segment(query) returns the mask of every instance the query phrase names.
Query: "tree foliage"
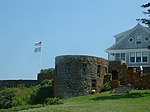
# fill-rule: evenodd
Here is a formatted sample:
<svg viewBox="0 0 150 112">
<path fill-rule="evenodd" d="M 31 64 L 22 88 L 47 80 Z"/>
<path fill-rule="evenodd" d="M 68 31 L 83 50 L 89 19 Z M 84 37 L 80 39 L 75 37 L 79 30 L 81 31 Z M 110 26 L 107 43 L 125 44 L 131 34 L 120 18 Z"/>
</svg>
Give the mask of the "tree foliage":
<svg viewBox="0 0 150 112">
<path fill-rule="evenodd" d="M 45 74 L 53 74 L 55 70 L 54 68 L 49 68 L 45 69 L 42 69 L 40 72 L 40 73 Z"/>
<path fill-rule="evenodd" d="M 146 24 L 149 28 L 150 26 L 150 17 L 149 19 L 150 15 L 150 2 L 146 4 L 144 4 L 140 7 L 146 8 L 146 11 L 143 11 L 144 14 L 148 15 L 148 18 L 145 18 L 137 19 L 137 21 L 141 21 L 139 22 Z"/>
</svg>

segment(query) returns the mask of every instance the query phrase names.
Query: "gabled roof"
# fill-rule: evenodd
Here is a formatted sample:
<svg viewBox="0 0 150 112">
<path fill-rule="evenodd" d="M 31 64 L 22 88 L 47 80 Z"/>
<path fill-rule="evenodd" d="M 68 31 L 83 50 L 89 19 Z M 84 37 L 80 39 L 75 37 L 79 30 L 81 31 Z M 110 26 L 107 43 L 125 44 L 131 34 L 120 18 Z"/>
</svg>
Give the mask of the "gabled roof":
<svg viewBox="0 0 150 112">
<path fill-rule="evenodd" d="M 116 38 L 116 39 L 125 35 L 131 31 L 131 29 L 126 31 L 125 31 L 116 35 L 113 36 Z"/>
<path fill-rule="evenodd" d="M 116 39 L 117 40 L 116 43 L 107 49 L 106 48 L 106 52 L 109 50 L 116 50 L 116 45 L 117 47 L 119 43 L 130 35 L 131 33 L 139 28 L 140 28 L 149 33 L 150 33 L 150 28 L 142 26 L 142 25 L 138 23 L 136 26 L 131 29 L 128 30 L 118 34 L 114 36 Z"/>
</svg>

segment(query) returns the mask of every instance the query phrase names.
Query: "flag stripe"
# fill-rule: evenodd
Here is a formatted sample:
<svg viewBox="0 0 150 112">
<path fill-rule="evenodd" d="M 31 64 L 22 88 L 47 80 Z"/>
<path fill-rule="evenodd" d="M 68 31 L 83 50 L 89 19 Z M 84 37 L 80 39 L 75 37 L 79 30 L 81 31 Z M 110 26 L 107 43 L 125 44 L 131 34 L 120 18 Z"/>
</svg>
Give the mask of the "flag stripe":
<svg viewBox="0 0 150 112">
<path fill-rule="evenodd" d="M 34 46 L 41 46 L 42 42 L 38 42 L 34 44 L 36 45 Z"/>
</svg>

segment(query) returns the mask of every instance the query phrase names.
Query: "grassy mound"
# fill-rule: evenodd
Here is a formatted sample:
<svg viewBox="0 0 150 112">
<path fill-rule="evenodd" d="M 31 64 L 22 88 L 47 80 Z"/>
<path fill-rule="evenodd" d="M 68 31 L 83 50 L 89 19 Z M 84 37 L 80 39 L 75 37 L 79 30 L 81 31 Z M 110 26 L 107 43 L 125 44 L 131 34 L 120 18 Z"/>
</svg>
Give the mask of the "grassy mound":
<svg viewBox="0 0 150 112">
<path fill-rule="evenodd" d="M 52 105 L 36 109 L 26 110 L 23 111 L 26 112 L 150 112 L 150 90 L 134 90 L 129 93 L 130 94 L 116 96 L 112 95 L 110 95 L 110 92 L 105 92 L 98 94 L 84 96 L 76 97 L 63 100 L 64 104 L 58 105 Z"/>
</svg>

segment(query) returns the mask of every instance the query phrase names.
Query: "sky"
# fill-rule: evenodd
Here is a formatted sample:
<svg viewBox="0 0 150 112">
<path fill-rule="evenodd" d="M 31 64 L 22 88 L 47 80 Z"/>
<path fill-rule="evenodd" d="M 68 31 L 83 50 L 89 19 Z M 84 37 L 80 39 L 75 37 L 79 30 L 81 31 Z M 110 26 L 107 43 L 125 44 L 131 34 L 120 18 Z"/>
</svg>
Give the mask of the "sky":
<svg viewBox="0 0 150 112">
<path fill-rule="evenodd" d="M 9 80 L 30 79 L 34 80 L 37 79 L 37 73 L 41 70 L 39 69 L 54 68 L 55 66 L 55 57 L 62 55 L 86 55 L 95 56 L 107 59 L 107 53 L 105 53 L 105 50 L 114 44 L 115 40 L 113 36 L 117 34 L 132 28 L 139 23 L 135 20 L 146 16 L 141 12 L 145 10 L 139 6 L 150 1 L 148 0 L 0 0 L 0 65 L 0 80 Z M 42 41 L 42 46 L 41 52 L 34 53 L 35 48 L 34 43 Z M 40 62 L 40 57 L 41 59 L 41 65 Z"/>
</svg>

